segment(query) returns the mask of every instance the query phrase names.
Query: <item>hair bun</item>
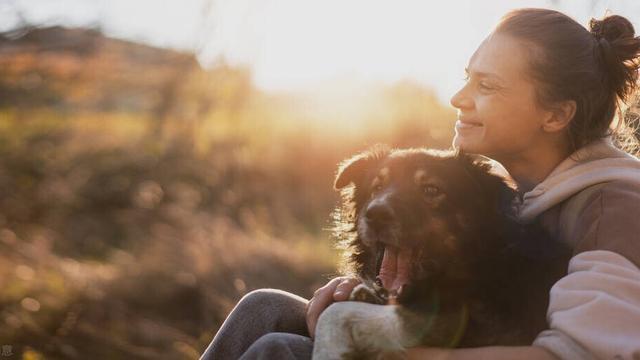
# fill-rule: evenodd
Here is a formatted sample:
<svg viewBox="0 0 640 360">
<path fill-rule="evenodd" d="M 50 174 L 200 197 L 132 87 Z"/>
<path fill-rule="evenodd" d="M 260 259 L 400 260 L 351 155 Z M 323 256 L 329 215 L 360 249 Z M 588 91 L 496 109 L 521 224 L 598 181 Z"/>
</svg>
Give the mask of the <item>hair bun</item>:
<svg viewBox="0 0 640 360">
<path fill-rule="evenodd" d="M 632 24 L 624 17 L 617 15 L 610 15 L 601 20 L 591 19 L 590 24 L 590 30 L 592 34 L 598 38 L 604 38 L 608 41 L 612 42 L 624 38 L 634 38 L 634 29 Z"/>
<path fill-rule="evenodd" d="M 640 37 L 636 37 L 634 28 L 630 21 L 624 17 L 617 15 L 610 15 L 601 20 L 591 19 L 589 25 L 591 33 L 599 43 L 602 50 L 603 60 L 609 74 L 611 82 L 620 98 L 624 99 L 637 87 L 638 71 L 640 64 Z"/>
</svg>

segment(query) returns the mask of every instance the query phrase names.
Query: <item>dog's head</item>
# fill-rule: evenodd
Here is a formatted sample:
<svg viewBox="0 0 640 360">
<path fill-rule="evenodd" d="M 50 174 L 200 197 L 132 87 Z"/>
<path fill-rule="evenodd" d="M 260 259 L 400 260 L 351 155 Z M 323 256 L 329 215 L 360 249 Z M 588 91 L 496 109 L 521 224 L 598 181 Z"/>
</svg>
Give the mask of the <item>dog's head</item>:
<svg viewBox="0 0 640 360">
<path fill-rule="evenodd" d="M 515 194 L 502 178 L 491 173 L 489 163 L 459 152 L 418 149 L 395 150 L 379 147 L 357 155 L 341 164 L 335 182 L 335 188 L 342 191 L 344 203 L 337 219 L 343 230 L 341 234 L 348 244 L 349 260 L 354 271 L 364 278 L 377 279 L 388 291 L 399 291 L 406 285 L 410 286 L 427 282 L 459 283 L 471 278 L 475 261 L 483 256 L 486 249 L 495 249 L 499 237 L 501 212 Z"/>
</svg>

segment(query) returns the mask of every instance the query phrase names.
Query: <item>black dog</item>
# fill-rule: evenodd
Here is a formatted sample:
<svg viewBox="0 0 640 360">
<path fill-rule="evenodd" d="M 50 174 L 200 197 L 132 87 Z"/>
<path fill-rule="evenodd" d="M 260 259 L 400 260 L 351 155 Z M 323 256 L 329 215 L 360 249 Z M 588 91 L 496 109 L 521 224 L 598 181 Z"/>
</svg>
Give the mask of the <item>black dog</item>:
<svg viewBox="0 0 640 360">
<path fill-rule="evenodd" d="M 351 273 L 359 276 L 365 282 L 352 292 L 352 299 L 381 304 L 397 304 L 397 306 L 379 306 L 372 309 L 376 317 L 392 308 L 394 321 L 403 323 L 392 331 L 400 332 L 389 337 L 383 325 L 364 326 L 367 315 L 358 309 L 369 304 L 334 304 L 325 311 L 319 321 L 313 359 L 352 356 L 358 354 L 400 350 L 407 346 L 470 347 L 494 345 L 530 345 L 538 333 L 547 328 L 546 319 L 549 291 L 552 285 L 565 274 L 570 254 L 569 249 L 550 238 L 539 226 L 518 224 L 510 214 L 513 201 L 517 194 L 502 177 L 492 174 L 490 163 L 457 152 L 420 149 L 396 150 L 378 148 L 355 156 L 341 165 L 334 187 L 340 189 L 344 200 L 336 215 L 338 234 L 344 245 Z M 349 340 L 345 348 L 324 354 L 319 347 L 332 346 L 346 336 Z M 343 309 L 330 311 L 334 307 Z"/>
</svg>

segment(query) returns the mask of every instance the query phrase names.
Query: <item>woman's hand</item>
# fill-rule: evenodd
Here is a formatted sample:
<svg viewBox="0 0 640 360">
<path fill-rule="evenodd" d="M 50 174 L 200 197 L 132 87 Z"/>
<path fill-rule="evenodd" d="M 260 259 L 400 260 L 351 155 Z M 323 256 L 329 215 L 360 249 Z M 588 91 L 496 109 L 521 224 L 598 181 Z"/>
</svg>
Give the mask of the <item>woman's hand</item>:
<svg viewBox="0 0 640 360">
<path fill-rule="evenodd" d="M 360 282 L 358 279 L 350 277 L 337 277 L 330 281 L 324 286 L 315 291 L 313 296 L 307 305 L 306 318 L 307 325 L 310 336 L 314 339 L 315 333 L 315 328 L 320 314 L 330 305 L 334 302 L 348 300 L 350 293 Z"/>
</svg>

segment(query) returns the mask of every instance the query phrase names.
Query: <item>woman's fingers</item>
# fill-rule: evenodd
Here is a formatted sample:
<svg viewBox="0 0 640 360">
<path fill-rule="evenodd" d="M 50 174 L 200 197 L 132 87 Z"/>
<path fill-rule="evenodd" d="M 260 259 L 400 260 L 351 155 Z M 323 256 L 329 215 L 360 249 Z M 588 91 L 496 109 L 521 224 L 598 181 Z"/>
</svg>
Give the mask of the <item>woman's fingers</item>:
<svg viewBox="0 0 640 360">
<path fill-rule="evenodd" d="M 324 286 L 315 291 L 314 295 L 307 305 L 306 321 L 309 333 L 312 339 L 314 338 L 317 321 L 321 313 L 331 304 L 336 301 L 342 301 L 347 300 L 351 290 L 360 282 L 356 279 L 345 277 L 339 277 L 331 280 Z"/>
<path fill-rule="evenodd" d="M 344 301 L 348 299 L 352 291 L 360 282 L 357 278 L 345 278 L 338 284 L 333 294 L 333 301 Z"/>
<path fill-rule="evenodd" d="M 315 335 L 315 329 L 320 313 L 333 302 L 333 294 L 337 286 L 344 279 L 340 278 L 334 278 L 324 286 L 315 291 L 314 295 L 307 305 L 306 321 L 308 330 L 312 339 Z"/>
</svg>

